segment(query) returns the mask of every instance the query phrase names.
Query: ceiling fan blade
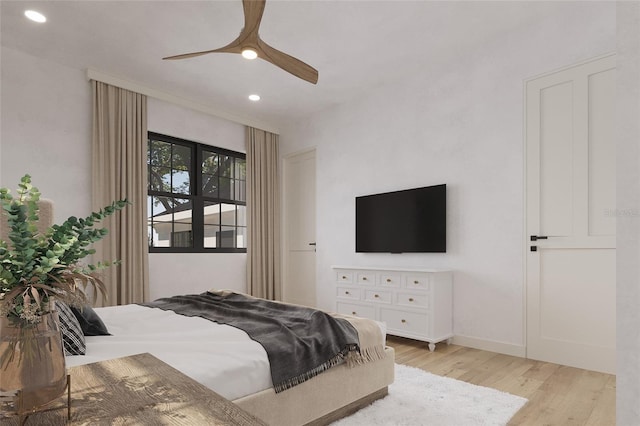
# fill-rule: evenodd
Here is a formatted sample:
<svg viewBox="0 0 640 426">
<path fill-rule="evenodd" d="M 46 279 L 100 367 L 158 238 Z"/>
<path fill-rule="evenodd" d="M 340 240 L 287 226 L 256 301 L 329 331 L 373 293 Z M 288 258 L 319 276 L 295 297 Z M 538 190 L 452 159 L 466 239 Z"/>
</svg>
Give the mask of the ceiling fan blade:
<svg viewBox="0 0 640 426">
<path fill-rule="evenodd" d="M 190 53 L 177 55 L 168 57 L 164 57 L 163 60 L 172 60 L 185 59 L 199 56 L 211 53 L 217 53 L 221 52 L 228 53 L 241 53 L 242 48 L 241 45 L 241 36 L 236 39 L 227 45 L 223 47 L 217 49 Z"/>
<path fill-rule="evenodd" d="M 183 54 L 172 56 L 161 58 L 164 60 L 173 60 L 186 59 L 212 53 L 220 51 L 217 48 L 216 50 L 212 50 Z"/>
<path fill-rule="evenodd" d="M 247 35 L 255 32 L 257 36 L 258 30 L 263 14 L 265 8 L 265 4 L 266 0 L 243 0 L 244 20 L 244 27 L 239 38 L 242 38 L 242 34 Z"/>
<path fill-rule="evenodd" d="M 270 46 L 262 40 L 258 39 L 258 46 L 261 51 L 259 56 L 263 59 L 302 79 L 314 84 L 316 84 L 318 80 L 318 71 L 314 68 L 298 59 L 293 57 Z"/>
</svg>

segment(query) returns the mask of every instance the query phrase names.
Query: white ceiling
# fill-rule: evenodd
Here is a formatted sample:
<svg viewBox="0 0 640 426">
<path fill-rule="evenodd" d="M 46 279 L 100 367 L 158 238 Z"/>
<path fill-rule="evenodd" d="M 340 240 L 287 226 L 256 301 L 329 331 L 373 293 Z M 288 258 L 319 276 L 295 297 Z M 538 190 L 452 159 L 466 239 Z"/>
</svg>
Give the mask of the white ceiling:
<svg viewBox="0 0 640 426">
<path fill-rule="evenodd" d="M 470 53 L 477 44 L 489 42 L 496 37 L 508 37 L 510 31 L 525 25 L 535 25 L 539 20 L 571 13 L 571 2 L 397 1 L 268 1 L 260 29 L 260 36 L 272 46 L 302 60 L 320 71 L 317 86 L 303 81 L 262 60 L 247 61 L 239 55 L 218 53 L 180 61 L 162 61 L 165 56 L 217 48 L 235 39 L 243 26 L 242 1 L 3 1 L 1 6 L 1 45 L 81 69 L 93 69 L 175 95 L 251 121 L 267 123 L 274 128 L 365 94 L 369 90 L 419 72 L 427 74 L 433 67 Z M 26 19 L 22 13 L 28 8 L 38 10 L 47 16 L 48 23 L 38 25 Z M 259 93 L 263 99 L 256 104 L 247 100 L 249 93 Z"/>
</svg>

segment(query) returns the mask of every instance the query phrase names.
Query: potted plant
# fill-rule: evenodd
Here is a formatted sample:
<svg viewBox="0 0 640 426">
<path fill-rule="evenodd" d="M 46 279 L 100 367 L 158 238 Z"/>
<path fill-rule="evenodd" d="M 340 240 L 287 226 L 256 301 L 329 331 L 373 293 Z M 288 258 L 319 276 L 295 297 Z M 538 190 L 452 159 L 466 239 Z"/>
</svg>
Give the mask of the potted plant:
<svg viewBox="0 0 640 426">
<path fill-rule="evenodd" d="M 15 198 L 7 188 L 0 188 L 0 205 L 8 227 L 8 241 L 0 240 L 0 364 L 0 392 L 19 392 L 19 402 L 13 405 L 16 413 L 20 415 L 43 408 L 62 394 L 66 387 L 66 373 L 61 336 L 54 301 L 59 300 L 76 306 L 88 303 L 85 289 L 88 284 L 93 284 L 94 294 L 105 294 L 105 286 L 96 275 L 98 271 L 114 263 L 110 262 L 84 265 L 80 261 L 96 251 L 88 246 L 107 236 L 107 229 L 94 227 L 102 219 L 122 209 L 128 204 L 126 200 L 117 201 L 85 218 L 70 217 L 60 225 L 53 225 L 42 234 L 37 231 L 40 191 L 32 186 L 30 175 L 25 175 L 21 179 Z"/>
</svg>

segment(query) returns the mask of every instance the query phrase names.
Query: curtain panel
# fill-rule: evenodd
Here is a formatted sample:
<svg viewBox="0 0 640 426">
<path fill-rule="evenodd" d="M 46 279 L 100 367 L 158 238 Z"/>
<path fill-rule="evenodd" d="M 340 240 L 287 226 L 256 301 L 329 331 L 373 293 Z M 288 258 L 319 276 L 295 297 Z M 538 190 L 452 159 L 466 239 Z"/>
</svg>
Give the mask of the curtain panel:
<svg viewBox="0 0 640 426">
<path fill-rule="evenodd" d="M 279 135 L 250 127 L 246 127 L 247 166 L 247 290 L 250 295 L 271 300 L 281 300 L 280 255 L 280 207 L 279 184 Z"/>
<path fill-rule="evenodd" d="M 93 258 L 98 261 L 120 260 L 121 264 L 105 269 L 102 273 L 107 292 L 107 300 L 99 300 L 98 304 L 103 306 L 128 304 L 149 301 L 147 221 L 147 101 L 146 96 L 100 82 L 92 80 L 93 103 L 92 154 L 92 209 L 97 210 L 117 200 L 126 198 L 131 204 L 111 217 L 106 218 L 103 224 L 109 231 L 109 236 L 95 244 L 96 253 Z"/>
</svg>

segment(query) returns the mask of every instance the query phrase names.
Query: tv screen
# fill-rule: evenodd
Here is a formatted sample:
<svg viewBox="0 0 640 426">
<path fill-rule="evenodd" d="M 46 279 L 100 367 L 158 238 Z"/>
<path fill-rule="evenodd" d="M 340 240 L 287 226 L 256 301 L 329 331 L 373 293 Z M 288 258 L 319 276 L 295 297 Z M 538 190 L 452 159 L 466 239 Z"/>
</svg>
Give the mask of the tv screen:
<svg viewBox="0 0 640 426">
<path fill-rule="evenodd" d="M 401 253 L 407 252 L 420 253 L 441 253 L 446 252 L 446 184 L 356 197 L 356 252 L 378 252 Z"/>
</svg>

